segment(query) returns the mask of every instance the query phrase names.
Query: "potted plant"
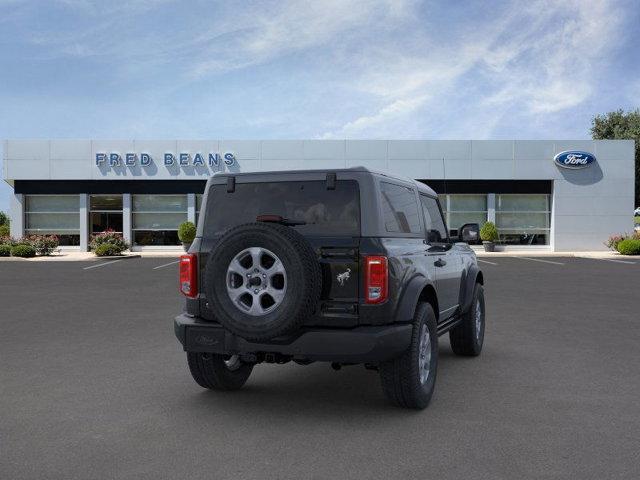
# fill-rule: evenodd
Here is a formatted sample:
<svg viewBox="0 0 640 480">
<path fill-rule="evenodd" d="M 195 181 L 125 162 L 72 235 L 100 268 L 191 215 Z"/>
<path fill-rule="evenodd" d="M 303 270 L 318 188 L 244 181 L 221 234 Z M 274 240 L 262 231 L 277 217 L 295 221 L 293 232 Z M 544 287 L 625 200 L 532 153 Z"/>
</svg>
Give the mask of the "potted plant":
<svg viewBox="0 0 640 480">
<path fill-rule="evenodd" d="M 499 238 L 498 232 L 496 226 L 493 222 L 485 222 L 480 231 L 480 237 L 483 243 L 484 248 L 486 252 L 491 252 L 495 251 L 495 243 Z"/>
<path fill-rule="evenodd" d="M 182 242 L 184 250 L 188 251 L 196 235 L 196 227 L 194 223 L 189 221 L 185 221 L 179 226 L 178 233 L 179 240 Z"/>
</svg>

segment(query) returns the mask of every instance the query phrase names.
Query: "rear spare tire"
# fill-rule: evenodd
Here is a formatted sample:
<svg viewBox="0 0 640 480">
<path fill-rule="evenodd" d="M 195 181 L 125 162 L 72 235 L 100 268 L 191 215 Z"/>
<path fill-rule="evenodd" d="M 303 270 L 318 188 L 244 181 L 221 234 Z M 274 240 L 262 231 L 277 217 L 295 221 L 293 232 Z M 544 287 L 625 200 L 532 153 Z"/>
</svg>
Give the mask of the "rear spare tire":
<svg viewBox="0 0 640 480">
<path fill-rule="evenodd" d="M 313 249 L 303 236 L 286 226 L 268 223 L 251 223 L 238 226 L 225 233 L 210 253 L 204 273 L 204 288 L 216 320 L 230 331 L 250 341 L 265 341 L 290 332 L 299 327 L 305 319 L 313 314 L 320 296 L 321 286 L 321 270 Z"/>
</svg>

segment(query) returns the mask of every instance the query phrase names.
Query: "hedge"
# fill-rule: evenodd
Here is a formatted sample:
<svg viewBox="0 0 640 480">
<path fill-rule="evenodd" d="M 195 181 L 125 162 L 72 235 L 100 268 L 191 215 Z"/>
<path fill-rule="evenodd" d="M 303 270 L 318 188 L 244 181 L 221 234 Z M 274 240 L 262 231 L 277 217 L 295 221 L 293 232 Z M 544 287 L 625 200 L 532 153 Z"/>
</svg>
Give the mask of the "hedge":
<svg viewBox="0 0 640 480">
<path fill-rule="evenodd" d="M 91 250 L 96 251 L 97 253 L 97 249 L 100 245 L 107 244 L 115 246 L 119 248 L 119 253 L 129 248 L 129 245 L 123 239 L 122 235 L 111 230 L 106 231 L 95 235 L 91 238 L 90 246 Z"/>
<path fill-rule="evenodd" d="M 24 244 L 19 244 L 12 247 L 10 251 L 11 255 L 16 257 L 20 257 L 27 258 L 35 257 L 36 251 L 34 247 L 30 245 Z"/>
<path fill-rule="evenodd" d="M 11 246 L 7 244 L 0 244 L 0 257 L 6 257 L 10 256 L 11 252 Z"/>
<path fill-rule="evenodd" d="M 106 243 L 102 243 L 96 247 L 94 252 L 96 256 L 116 256 L 122 253 L 123 249 L 121 245 Z"/>
<path fill-rule="evenodd" d="M 621 241 L 617 245 L 617 249 L 620 254 L 625 255 L 640 255 L 640 239 L 627 238 Z"/>
</svg>

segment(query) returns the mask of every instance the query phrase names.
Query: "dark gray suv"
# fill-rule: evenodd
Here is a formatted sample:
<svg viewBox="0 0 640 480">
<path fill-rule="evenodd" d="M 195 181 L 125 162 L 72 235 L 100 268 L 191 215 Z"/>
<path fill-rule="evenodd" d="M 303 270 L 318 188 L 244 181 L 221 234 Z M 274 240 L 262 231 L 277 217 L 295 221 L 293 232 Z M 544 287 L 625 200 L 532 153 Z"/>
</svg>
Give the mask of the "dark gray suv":
<svg viewBox="0 0 640 480">
<path fill-rule="evenodd" d="M 453 352 L 460 355 L 478 356 L 483 346 L 485 312 L 482 275 L 471 247 L 457 240 L 477 241 L 479 227 L 474 223 L 459 227 L 460 238 L 450 238 L 435 191 L 418 182 L 394 177 L 359 167 L 350 169 L 223 174 L 214 175 L 207 184 L 195 242 L 180 261 L 180 290 L 186 297 L 186 312 L 175 319 L 175 334 L 185 349 L 192 376 L 200 386 L 221 391 L 242 388 L 256 363 L 306 363 L 328 361 L 336 368 L 357 363 L 380 373 L 383 388 L 390 401 L 403 407 L 424 408 L 429 403 L 435 384 L 438 356 L 438 337 L 448 331 Z"/>
</svg>

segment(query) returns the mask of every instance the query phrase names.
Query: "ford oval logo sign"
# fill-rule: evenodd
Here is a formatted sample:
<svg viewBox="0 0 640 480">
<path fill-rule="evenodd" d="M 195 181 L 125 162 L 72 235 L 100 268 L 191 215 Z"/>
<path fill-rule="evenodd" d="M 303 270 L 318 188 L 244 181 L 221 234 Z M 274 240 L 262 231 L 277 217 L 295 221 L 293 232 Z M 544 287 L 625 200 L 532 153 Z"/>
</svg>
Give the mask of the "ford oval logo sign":
<svg viewBox="0 0 640 480">
<path fill-rule="evenodd" d="M 584 168 L 588 166 L 596 160 L 595 156 L 590 153 L 582 151 L 575 151 L 566 151 L 558 153 L 554 158 L 555 163 L 559 166 L 564 168 L 577 169 Z"/>
</svg>

